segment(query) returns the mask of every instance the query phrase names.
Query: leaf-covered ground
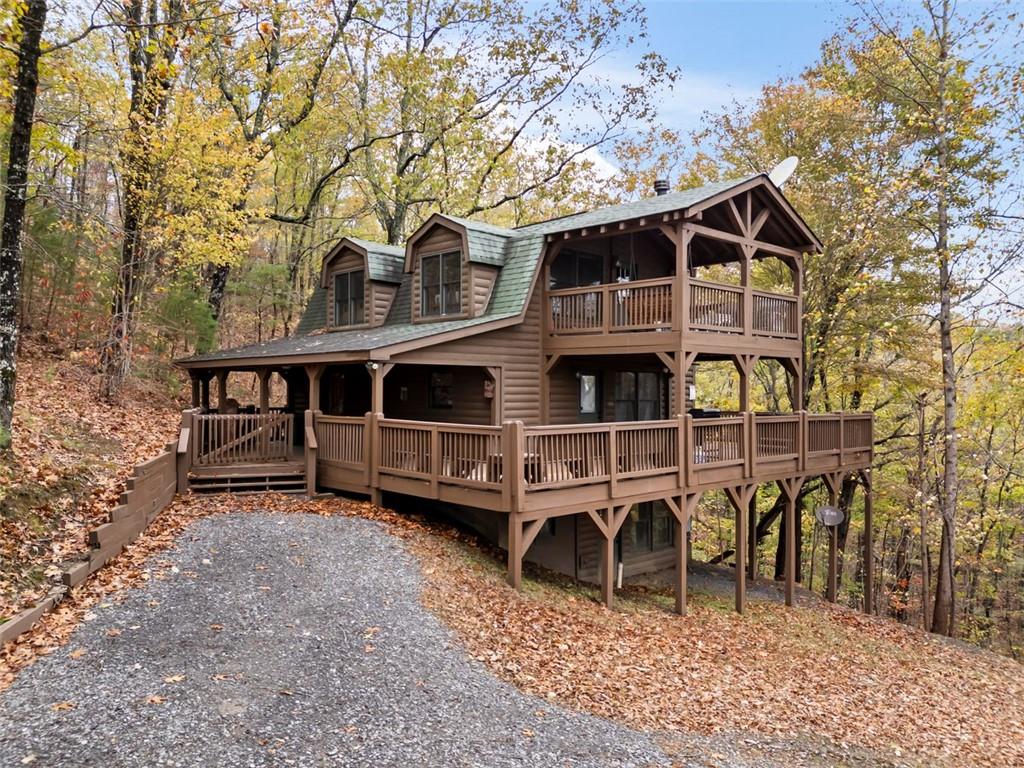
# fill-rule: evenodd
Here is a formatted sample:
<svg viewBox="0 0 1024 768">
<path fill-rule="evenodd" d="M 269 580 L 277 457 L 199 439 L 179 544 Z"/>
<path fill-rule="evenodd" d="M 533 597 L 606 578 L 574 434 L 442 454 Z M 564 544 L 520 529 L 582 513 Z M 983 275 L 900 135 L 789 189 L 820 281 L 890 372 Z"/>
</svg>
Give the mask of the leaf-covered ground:
<svg viewBox="0 0 1024 768">
<path fill-rule="evenodd" d="M 790 610 L 774 603 L 754 602 L 744 617 L 733 615 L 727 599 L 695 594 L 688 617 L 673 616 L 669 595 L 627 589 L 611 613 L 596 602 L 594 589 L 534 572 L 518 594 L 505 585 L 500 560 L 465 534 L 360 503 L 333 499 L 299 500 L 267 495 L 243 497 L 193 497 L 175 502 L 136 543 L 88 582 L 20 642 L 0 652 L 0 690 L 32 659 L 66 642 L 78 622 L 89 617 L 90 608 L 149 578 L 162 578 L 168 564 L 158 557 L 194 519 L 219 512 L 272 509 L 284 513 L 363 515 L 382 521 L 420 557 L 425 578 L 424 602 L 456 631 L 470 652 L 497 676 L 546 699 L 666 735 L 667 743 L 694 733 L 737 733 L 868 748 L 881 759 L 925 765 L 1024 765 L 1024 669 L 1008 659 L 955 643 L 943 642 L 902 626 L 813 601 Z"/>
<path fill-rule="evenodd" d="M 118 404 L 105 402 L 98 397 L 98 386 L 87 354 L 69 359 L 63 354 L 54 354 L 35 339 L 26 339 L 19 359 L 13 454 L 0 461 L 0 621 L 39 600 L 59 577 L 59 564 L 86 552 L 87 532 L 105 520 L 106 513 L 116 504 L 133 466 L 153 456 L 175 436 L 180 413 L 166 392 L 146 391 L 136 382 L 127 388 Z"/>
</svg>

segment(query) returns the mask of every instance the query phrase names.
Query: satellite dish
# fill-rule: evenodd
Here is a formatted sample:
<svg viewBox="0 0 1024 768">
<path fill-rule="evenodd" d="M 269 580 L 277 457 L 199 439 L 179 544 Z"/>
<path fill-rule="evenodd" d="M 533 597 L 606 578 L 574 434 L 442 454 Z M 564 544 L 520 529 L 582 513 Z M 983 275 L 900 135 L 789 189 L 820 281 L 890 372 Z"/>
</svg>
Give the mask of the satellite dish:
<svg viewBox="0 0 1024 768">
<path fill-rule="evenodd" d="M 799 160 L 796 156 L 789 156 L 780 162 L 768 175 L 770 180 L 778 187 L 782 187 L 785 182 L 789 179 L 796 170 Z"/>
<path fill-rule="evenodd" d="M 820 524 L 826 527 L 835 527 L 844 521 L 844 515 L 842 510 L 834 506 L 826 505 L 818 508 L 815 513 L 817 519 Z"/>
</svg>

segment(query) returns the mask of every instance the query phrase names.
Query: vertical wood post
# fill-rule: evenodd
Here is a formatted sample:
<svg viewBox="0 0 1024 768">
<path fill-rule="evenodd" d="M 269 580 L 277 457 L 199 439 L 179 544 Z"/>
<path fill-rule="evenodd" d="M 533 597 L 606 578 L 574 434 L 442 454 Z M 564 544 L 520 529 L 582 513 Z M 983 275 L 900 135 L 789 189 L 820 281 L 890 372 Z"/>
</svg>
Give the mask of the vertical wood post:
<svg viewBox="0 0 1024 768">
<path fill-rule="evenodd" d="M 305 366 L 305 371 L 307 375 L 309 388 L 308 391 L 308 408 L 312 410 L 318 410 L 320 405 L 320 381 L 325 368 L 323 364 Z"/>
<path fill-rule="evenodd" d="M 191 387 L 191 407 L 194 409 L 200 407 L 201 401 L 201 387 L 199 375 L 194 371 L 189 370 L 189 375 Z"/>
<path fill-rule="evenodd" d="M 219 415 L 226 413 L 227 395 L 227 379 L 229 374 L 229 370 L 221 370 L 216 373 L 217 381 L 217 394 L 218 402 L 217 406 Z"/>
<path fill-rule="evenodd" d="M 690 486 L 694 486 L 694 470 L 692 458 L 692 453 L 694 449 L 693 426 L 693 418 L 691 414 L 685 414 L 686 435 L 685 439 L 686 455 L 686 476 L 686 485 Z"/>
<path fill-rule="evenodd" d="M 381 502 L 380 479 L 379 471 L 381 452 L 381 430 L 380 421 L 384 416 L 376 411 L 370 414 L 370 422 L 372 431 L 370 461 L 370 477 L 371 499 L 372 503 L 379 506 Z"/>
<path fill-rule="evenodd" d="M 210 378 L 212 374 L 207 371 L 200 374 L 200 406 L 205 414 L 210 411 Z"/>
<path fill-rule="evenodd" d="M 430 478 L 429 482 L 431 498 L 435 499 L 439 498 L 439 478 L 442 468 L 440 442 L 440 434 L 437 425 L 433 425 L 430 429 L 429 438 L 429 458 Z"/>
<path fill-rule="evenodd" d="M 741 263 L 741 279 L 743 290 L 741 323 L 744 335 L 748 337 L 752 336 L 753 330 L 753 319 L 752 268 L 752 261 L 755 250 L 754 246 L 742 245 L 743 257 Z"/>
<path fill-rule="evenodd" d="M 618 458 L 617 433 L 615 424 L 611 424 L 608 429 L 607 433 L 608 437 L 607 451 L 608 455 L 609 487 L 611 498 L 616 498 L 618 494 Z"/>
<path fill-rule="evenodd" d="M 197 437 L 193 434 L 195 410 L 184 410 L 182 414 L 176 457 L 176 489 L 178 493 L 183 493 L 188 490 L 188 473 L 191 467 L 192 451 L 192 444 Z"/>
<path fill-rule="evenodd" d="M 270 387 L 269 385 L 272 374 L 272 370 L 268 369 L 262 369 L 258 372 L 259 382 L 259 413 L 264 414 L 269 413 Z"/>
<path fill-rule="evenodd" d="M 826 599 L 830 602 L 836 602 L 837 592 L 838 550 L 838 526 L 831 526 L 827 529 L 829 538 L 827 583 L 826 584 Z M 828 491 L 828 502 L 830 506 L 835 506 L 837 499 L 837 494 L 834 485 L 830 483 Z"/>
<path fill-rule="evenodd" d="M 508 514 L 508 552 L 507 573 L 508 583 L 516 590 L 521 589 L 522 571 L 522 565 L 523 523 L 513 511 Z"/>
<path fill-rule="evenodd" d="M 307 494 L 311 496 L 316 493 L 317 483 L 316 479 L 317 459 L 317 443 L 315 435 L 315 416 L 318 412 L 307 408 L 304 415 L 304 435 L 306 470 L 306 478 Z"/>
<path fill-rule="evenodd" d="M 678 310 L 679 328 L 682 336 L 686 336 L 689 332 L 690 312 L 690 291 L 689 256 L 690 244 L 693 237 L 693 231 L 684 224 L 680 226 L 680 233 L 676 256 L 677 288 L 678 295 L 675 306 Z M 680 365 L 680 375 L 685 381 L 686 371 Z M 679 407 L 680 411 L 685 410 L 685 401 Z M 679 361 L 683 361 L 682 355 Z"/>
<path fill-rule="evenodd" d="M 686 434 L 687 430 L 686 421 L 686 417 L 681 413 L 677 417 L 677 483 L 681 492 L 686 486 L 686 475 L 687 453 Z"/>
<path fill-rule="evenodd" d="M 746 573 L 747 524 L 748 505 L 744 503 L 746 488 L 740 487 L 735 490 L 735 496 L 733 500 L 735 524 L 735 566 L 734 570 L 735 588 L 735 612 L 742 614 L 745 608 L 746 584 L 745 585 Z"/>
<path fill-rule="evenodd" d="M 615 541 L 615 533 L 613 529 L 614 511 L 612 507 L 606 511 L 606 527 L 604 531 L 604 538 L 601 549 L 601 593 L 602 601 L 608 609 L 612 609 L 614 593 L 615 567 L 614 547 Z"/>
<path fill-rule="evenodd" d="M 744 434 L 745 472 L 745 478 L 753 478 L 756 472 L 757 456 L 757 428 L 755 416 L 752 412 L 747 411 L 743 413 Z"/>
<path fill-rule="evenodd" d="M 864 613 L 873 614 L 873 574 L 874 570 L 873 549 L 873 506 L 871 482 L 869 474 L 865 471 L 862 475 L 862 480 L 864 491 L 864 589 Z"/>
<path fill-rule="evenodd" d="M 364 424 L 362 444 L 363 478 L 364 485 L 369 489 L 372 484 L 372 449 L 373 442 L 376 438 L 374 417 L 372 412 L 367 412 L 364 416 Z"/>
<path fill-rule="evenodd" d="M 675 520 L 675 561 L 676 573 L 675 596 L 675 609 L 678 614 L 685 615 L 687 611 L 687 574 L 688 558 L 687 535 L 688 508 L 687 499 L 685 495 L 678 497 L 679 514 Z"/>
<path fill-rule="evenodd" d="M 793 605 L 795 588 L 796 560 L 796 531 L 795 516 L 796 494 L 788 487 L 784 492 L 786 505 L 785 510 L 785 540 L 784 544 L 785 552 L 785 603 L 788 607 Z"/>
<path fill-rule="evenodd" d="M 757 550 L 757 494 L 758 486 L 754 485 L 750 493 L 750 498 L 748 506 L 747 543 L 748 541 L 747 555 L 748 577 L 752 580 L 756 579 L 758 573 Z"/>
</svg>

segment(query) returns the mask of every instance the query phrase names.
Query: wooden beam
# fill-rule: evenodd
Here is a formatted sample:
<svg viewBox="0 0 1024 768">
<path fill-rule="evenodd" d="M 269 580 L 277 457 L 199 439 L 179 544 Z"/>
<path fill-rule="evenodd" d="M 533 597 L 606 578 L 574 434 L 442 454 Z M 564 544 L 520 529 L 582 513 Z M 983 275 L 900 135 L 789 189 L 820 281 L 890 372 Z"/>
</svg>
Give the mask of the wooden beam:
<svg viewBox="0 0 1024 768">
<path fill-rule="evenodd" d="M 748 236 L 755 239 L 767 220 L 770 214 L 770 208 L 764 208 L 753 221 L 748 232 Z"/>
<path fill-rule="evenodd" d="M 804 250 L 775 245 L 775 244 L 753 239 L 712 228 L 702 224 L 690 223 L 688 225 L 696 235 L 735 244 L 751 246 L 756 249 L 773 255 L 800 258 L 804 252 L 811 252 L 816 249 L 809 247 Z"/>
</svg>

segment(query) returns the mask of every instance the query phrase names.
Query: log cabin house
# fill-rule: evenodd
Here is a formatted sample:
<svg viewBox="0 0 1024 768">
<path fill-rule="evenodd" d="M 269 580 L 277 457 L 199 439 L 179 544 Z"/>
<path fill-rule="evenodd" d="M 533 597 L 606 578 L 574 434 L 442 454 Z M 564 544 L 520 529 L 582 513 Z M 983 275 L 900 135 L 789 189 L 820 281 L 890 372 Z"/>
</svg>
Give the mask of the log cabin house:
<svg viewBox="0 0 1024 768">
<path fill-rule="evenodd" d="M 685 611 L 688 524 L 702 493 L 722 489 L 734 507 L 736 608 L 743 611 L 746 578 L 756 573 L 755 497 L 760 484 L 776 485 L 785 499 L 786 600 L 792 602 L 796 568 L 795 503 L 804 480 L 820 475 L 833 495 L 845 476 L 856 475 L 863 486 L 869 531 L 873 415 L 801 411 L 803 254 L 820 251 L 822 245 L 769 177 L 759 174 L 675 193 L 664 184 L 649 198 L 512 229 L 440 214 L 432 215 L 400 248 L 349 237 L 341 239 L 323 259 L 321 280 L 294 335 L 179 361 L 191 376 L 193 408 L 183 414 L 179 453 L 179 485 L 198 491 L 329 490 L 381 499 L 383 493 L 434 500 L 507 550 L 509 581 L 519 587 L 523 558 L 602 586 L 602 597 L 610 606 L 617 577 L 674 567 L 677 610 Z M 694 371 L 703 361 L 728 361 L 738 373 L 739 410 L 731 413 L 694 409 Z M 791 411 L 766 414 L 750 410 L 751 372 L 760 359 L 777 360 L 788 374 Z M 233 372 L 255 372 L 260 383 L 259 404 L 228 409 L 227 378 Z M 270 378 L 277 374 L 287 385 L 287 406 L 270 409 Z M 769 274 L 785 291 L 758 289 L 757 274 Z M 211 407 L 211 382 L 216 380 L 217 407 Z M 870 557 L 865 600 L 870 606 Z"/>
</svg>

